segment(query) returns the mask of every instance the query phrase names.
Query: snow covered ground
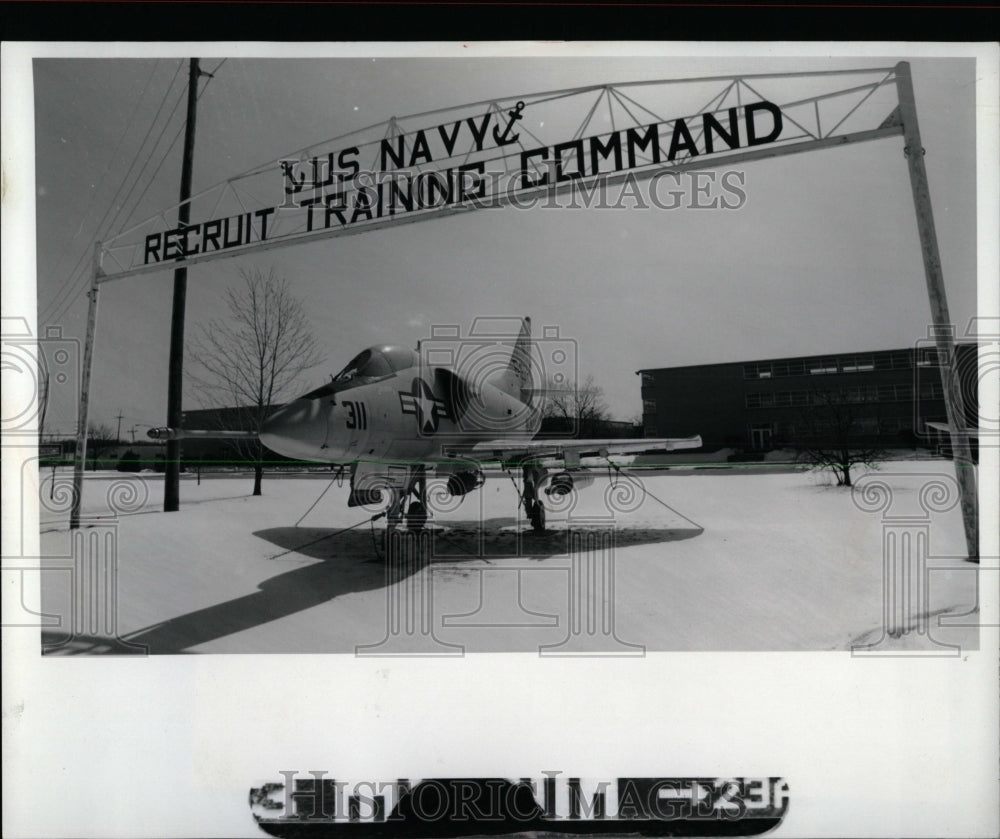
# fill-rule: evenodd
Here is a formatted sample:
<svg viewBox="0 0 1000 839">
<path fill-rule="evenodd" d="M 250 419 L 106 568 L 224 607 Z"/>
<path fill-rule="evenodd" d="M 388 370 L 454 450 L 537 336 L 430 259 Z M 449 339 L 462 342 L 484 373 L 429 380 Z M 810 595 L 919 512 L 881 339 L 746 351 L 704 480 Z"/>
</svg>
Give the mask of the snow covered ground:
<svg viewBox="0 0 1000 839">
<path fill-rule="evenodd" d="M 978 649 L 976 629 L 958 626 L 977 607 L 977 567 L 964 561 L 964 540 L 958 500 L 940 493 L 954 482 L 951 462 L 888 462 L 873 476 L 890 494 L 872 490 L 864 502 L 821 472 L 683 468 L 660 474 L 637 473 L 634 479 L 600 474 L 595 483 L 548 512 L 549 533 L 535 535 L 517 515 L 515 490 L 506 474 L 491 476 L 480 492 L 442 506 L 420 548 L 405 540 L 395 562 L 385 562 L 384 520 L 369 524 L 370 510 L 346 507 L 347 490 L 322 473 L 265 478 L 263 497 L 252 498 L 250 476 L 182 477 L 180 512 L 163 514 L 161 474 L 87 473 L 83 506 L 86 519 L 75 549 L 60 492 L 48 500 L 50 474 L 42 474 L 43 611 L 62 618 L 42 634 L 50 652 L 265 653 L 455 654 L 465 651 L 598 652 L 627 655 L 649 651 L 847 650 L 858 644 L 877 644 L 879 649 L 917 650 L 948 643 Z M 926 596 L 899 597 L 902 577 L 885 581 L 884 536 L 926 540 L 928 574 L 909 581 L 927 581 Z M 890 618 L 894 637 L 884 637 L 886 593 L 896 596 Z M 137 647 L 124 648 L 114 642 L 115 634 Z M 115 592 L 106 612 L 103 592 Z"/>
</svg>

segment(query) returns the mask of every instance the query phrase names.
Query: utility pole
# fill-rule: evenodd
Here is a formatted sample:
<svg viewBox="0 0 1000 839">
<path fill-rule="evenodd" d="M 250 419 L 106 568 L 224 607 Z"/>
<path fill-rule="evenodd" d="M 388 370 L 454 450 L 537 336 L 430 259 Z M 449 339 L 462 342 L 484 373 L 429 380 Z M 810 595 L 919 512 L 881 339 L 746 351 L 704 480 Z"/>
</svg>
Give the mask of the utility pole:
<svg viewBox="0 0 1000 839">
<path fill-rule="evenodd" d="M 116 418 L 117 420 L 116 443 L 120 444 L 121 440 L 120 439 L 121 423 L 123 416 L 119 408 L 119 413 Z"/>
<path fill-rule="evenodd" d="M 167 423 L 170 428 L 179 429 L 182 424 L 183 361 L 187 273 L 186 266 L 175 269 L 174 280 L 169 365 Z M 186 228 L 190 219 L 190 201 L 196 115 L 197 89 L 200 74 L 199 59 L 190 58 L 186 126 L 183 153 L 178 228 Z M 170 512 L 179 510 L 179 493 L 181 442 L 178 438 L 167 441 L 166 455 L 164 511 Z M 186 237 L 183 245 L 186 251 Z"/>
</svg>

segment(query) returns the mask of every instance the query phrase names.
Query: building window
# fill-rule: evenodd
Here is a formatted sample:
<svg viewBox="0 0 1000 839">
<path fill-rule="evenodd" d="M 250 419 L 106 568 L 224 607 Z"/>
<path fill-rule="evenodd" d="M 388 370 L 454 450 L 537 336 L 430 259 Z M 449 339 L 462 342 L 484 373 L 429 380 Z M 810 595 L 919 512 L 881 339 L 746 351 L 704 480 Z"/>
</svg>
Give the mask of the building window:
<svg viewBox="0 0 1000 839">
<path fill-rule="evenodd" d="M 656 405 L 656 401 L 652 399 L 643 399 L 643 414 L 655 414 L 657 409 Z"/>
<path fill-rule="evenodd" d="M 643 386 L 650 385 L 654 384 L 655 378 L 653 374 L 644 371 L 641 375 L 641 383 Z"/>
<path fill-rule="evenodd" d="M 891 355 L 893 369 L 910 369 L 913 365 L 912 356 L 909 351 L 893 351 Z"/>
<path fill-rule="evenodd" d="M 825 375 L 829 374 L 870 372 L 878 370 L 896 370 L 911 369 L 914 364 L 914 353 L 909 350 L 900 350 L 877 353 L 848 354 L 832 357 L 788 359 L 779 361 L 747 363 L 743 365 L 744 379 L 754 380 L 806 375 Z M 930 347 L 925 349 L 931 359 L 936 348 Z M 928 366 L 933 362 L 927 361 L 919 364 Z"/>
<path fill-rule="evenodd" d="M 802 376 L 806 371 L 806 364 L 800 360 L 793 359 L 790 361 L 778 361 L 771 365 L 771 369 L 774 370 L 775 377 L 794 376 Z"/>
<path fill-rule="evenodd" d="M 900 370 L 911 369 L 913 366 L 913 359 L 912 354 L 908 351 L 905 350 L 901 351 L 896 351 L 879 353 L 874 355 L 872 360 L 876 370 Z"/>
<path fill-rule="evenodd" d="M 946 362 L 946 356 L 936 347 L 919 347 L 916 364 L 921 367 L 939 366 L 945 366 Z"/>
<path fill-rule="evenodd" d="M 744 377 L 747 379 L 752 379 L 771 378 L 772 374 L 772 367 L 770 363 L 754 363 L 744 365 Z"/>
<path fill-rule="evenodd" d="M 838 368 L 835 360 L 831 359 L 823 359 L 818 362 L 812 362 L 809 371 L 810 375 L 833 374 L 838 373 Z"/>
<path fill-rule="evenodd" d="M 843 358 L 841 368 L 843 373 L 862 372 L 873 371 L 875 368 L 874 359 L 869 355 L 858 355 Z"/>
<path fill-rule="evenodd" d="M 775 394 L 768 392 L 758 392 L 756 393 L 747 393 L 745 399 L 747 408 L 758 408 L 773 407 L 775 403 Z"/>
</svg>

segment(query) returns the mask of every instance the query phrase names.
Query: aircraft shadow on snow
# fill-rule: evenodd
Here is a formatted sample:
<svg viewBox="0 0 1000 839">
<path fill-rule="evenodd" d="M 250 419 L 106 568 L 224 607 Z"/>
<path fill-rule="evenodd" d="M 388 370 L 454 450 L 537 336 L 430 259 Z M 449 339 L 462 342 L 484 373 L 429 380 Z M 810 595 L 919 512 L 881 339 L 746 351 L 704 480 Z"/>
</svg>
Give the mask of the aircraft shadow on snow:
<svg viewBox="0 0 1000 839">
<path fill-rule="evenodd" d="M 261 530 L 253 534 L 281 549 L 272 558 L 276 567 L 309 558 L 321 561 L 293 567 L 261 582 L 255 592 L 171 618 L 124 636 L 124 643 L 47 631 L 42 634 L 42 654 L 179 654 L 206 643 L 269 623 L 323 604 L 345 594 L 382 589 L 434 565 L 521 558 L 538 561 L 570 555 L 570 530 L 554 528 L 543 533 L 518 529 L 515 517 L 504 517 L 484 520 L 452 521 L 445 527 L 424 532 L 421 551 L 402 562 L 386 562 L 382 530 L 372 533 L 369 527 L 345 532 L 336 529 L 284 527 Z M 696 528 L 629 528 L 615 529 L 614 548 L 671 542 L 694 538 L 703 531 Z M 607 530 L 606 526 L 574 526 L 573 532 L 585 539 L 591 534 L 602 536 Z"/>
<path fill-rule="evenodd" d="M 518 558 L 542 560 L 552 557 L 568 555 L 572 547 L 571 534 L 584 537 L 605 534 L 610 527 L 590 523 L 568 527 L 559 523 L 542 533 L 518 526 L 518 520 L 513 517 L 497 517 L 480 520 L 450 520 L 425 532 L 429 543 L 426 557 L 431 562 Z M 384 557 L 381 532 L 376 533 L 374 542 L 369 529 L 340 532 L 334 529 L 285 527 L 257 531 L 254 535 L 271 542 L 286 551 L 321 560 L 348 558 L 381 564 Z M 629 527 L 614 529 L 614 548 L 671 542 L 692 538 L 701 534 L 701 528 L 681 528 Z M 380 577 L 385 583 L 386 575 L 379 570 Z"/>
</svg>

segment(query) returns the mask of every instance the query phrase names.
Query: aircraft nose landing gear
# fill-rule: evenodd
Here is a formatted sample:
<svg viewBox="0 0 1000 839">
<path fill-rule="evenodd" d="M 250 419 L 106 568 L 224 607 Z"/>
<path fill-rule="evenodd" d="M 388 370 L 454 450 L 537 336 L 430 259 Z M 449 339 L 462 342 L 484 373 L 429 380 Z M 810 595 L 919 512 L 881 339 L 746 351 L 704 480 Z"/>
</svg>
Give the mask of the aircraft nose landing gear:
<svg viewBox="0 0 1000 839">
<path fill-rule="evenodd" d="M 532 503 L 528 513 L 528 517 L 534 531 L 541 532 L 545 532 L 545 509 L 541 501 L 537 500 Z"/>
<path fill-rule="evenodd" d="M 399 562 L 426 561 L 430 555 L 429 547 L 430 532 L 425 529 L 428 521 L 426 472 L 423 466 L 410 467 L 404 478 L 390 487 L 391 499 L 386 511 L 387 525 L 383 535 L 382 545 L 387 561 L 392 565 Z"/>
<path fill-rule="evenodd" d="M 524 464 L 523 469 L 523 485 L 522 500 L 527 517 L 534 531 L 540 533 L 545 531 L 546 518 L 544 505 L 538 497 L 537 490 L 538 484 L 545 475 L 545 468 L 532 464 Z"/>
<path fill-rule="evenodd" d="M 388 529 L 397 529 L 405 522 L 407 531 L 418 531 L 424 529 L 428 521 L 426 473 L 423 466 L 411 468 L 401 483 L 391 488 L 392 498 L 387 511 L 387 519 Z"/>
</svg>

